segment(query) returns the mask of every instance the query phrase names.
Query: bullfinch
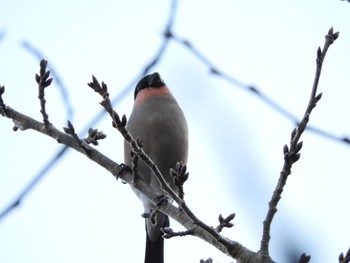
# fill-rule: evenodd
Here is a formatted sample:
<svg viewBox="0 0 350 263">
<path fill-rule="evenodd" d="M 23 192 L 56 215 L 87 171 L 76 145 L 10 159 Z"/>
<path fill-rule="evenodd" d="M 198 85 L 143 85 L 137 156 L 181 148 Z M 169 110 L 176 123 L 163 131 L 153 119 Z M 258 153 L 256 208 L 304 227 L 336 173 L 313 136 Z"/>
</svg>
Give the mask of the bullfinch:
<svg viewBox="0 0 350 263">
<path fill-rule="evenodd" d="M 183 112 L 179 106 L 176 100 L 162 79 L 158 72 L 146 76 L 141 79 L 136 86 L 134 93 L 134 104 L 133 109 L 127 124 L 127 129 L 134 138 L 138 138 L 141 142 L 143 149 L 157 165 L 164 178 L 172 189 L 177 193 L 177 188 L 174 184 L 170 172 L 170 168 L 175 168 L 177 162 L 187 162 L 188 154 L 188 129 L 186 120 Z M 145 263 L 163 263 L 164 247 L 164 240 L 160 229 L 169 226 L 169 218 L 165 214 L 157 213 L 155 223 L 146 218 L 146 240 Z M 147 184 L 161 197 L 167 194 L 161 189 L 160 184 L 151 169 L 144 163 L 140 160 L 138 163 L 138 175 Z M 144 212 L 147 214 L 151 213 L 155 208 L 152 202 L 135 189 L 133 189 L 142 202 L 144 207 Z M 132 160 L 130 147 L 126 141 L 124 147 L 124 158 L 125 164 L 131 166 Z"/>
</svg>

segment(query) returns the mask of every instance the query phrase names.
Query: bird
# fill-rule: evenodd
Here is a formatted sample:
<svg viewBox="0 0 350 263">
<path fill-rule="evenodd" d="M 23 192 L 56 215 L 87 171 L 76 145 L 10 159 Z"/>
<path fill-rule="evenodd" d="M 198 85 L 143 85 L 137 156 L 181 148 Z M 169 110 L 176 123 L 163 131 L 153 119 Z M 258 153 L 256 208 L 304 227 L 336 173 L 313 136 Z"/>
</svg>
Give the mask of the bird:
<svg viewBox="0 0 350 263">
<path fill-rule="evenodd" d="M 158 72 L 156 72 L 145 76 L 139 81 L 134 90 L 134 103 L 132 111 L 127 123 L 126 129 L 133 137 L 141 142 L 143 149 L 158 167 L 162 175 L 171 188 L 176 192 L 178 190 L 173 181 L 170 172 L 170 168 L 175 168 L 178 161 L 186 164 L 188 157 L 188 128 L 186 119 L 182 110 L 171 92 Z M 147 218 L 145 219 L 146 235 L 145 263 L 164 263 L 164 240 L 162 236 L 161 228 L 169 227 L 169 219 L 167 215 L 159 212 L 156 215 L 155 225 Z M 153 172 L 146 164 L 139 160 L 138 163 L 137 176 L 150 186 L 155 193 L 160 196 L 166 196 Z M 151 213 L 155 208 L 152 202 L 145 197 L 140 192 L 132 188 L 143 204 L 145 214 Z M 124 163 L 130 167 L 132 162 L 131 149 L 129 145 L 125 140 L 124 145 Z"/>
</svg>

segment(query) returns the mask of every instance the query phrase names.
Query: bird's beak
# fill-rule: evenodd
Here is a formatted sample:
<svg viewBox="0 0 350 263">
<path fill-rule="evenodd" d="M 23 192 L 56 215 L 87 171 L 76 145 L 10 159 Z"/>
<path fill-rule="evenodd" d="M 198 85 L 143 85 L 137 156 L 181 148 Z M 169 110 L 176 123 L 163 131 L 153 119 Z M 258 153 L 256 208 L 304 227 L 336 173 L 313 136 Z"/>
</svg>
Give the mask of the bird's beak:
<svg viewBox="0 0 350 263">
<path fill-rule="evenodd" d="M 156 87 L 163 86 L 165 84 L 163 80 L 158 72 L 154 72 L 156 73 L 151 74 L 148 79 L 148 85 L 151 87 Z"/>
</svg>

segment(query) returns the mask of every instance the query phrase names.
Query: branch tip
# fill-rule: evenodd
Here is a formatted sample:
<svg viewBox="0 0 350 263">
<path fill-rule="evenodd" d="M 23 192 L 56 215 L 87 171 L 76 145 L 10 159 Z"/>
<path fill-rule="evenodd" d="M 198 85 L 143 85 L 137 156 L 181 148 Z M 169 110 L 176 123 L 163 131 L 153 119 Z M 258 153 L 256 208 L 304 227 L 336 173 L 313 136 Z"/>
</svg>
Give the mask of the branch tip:
<svg viewBox="0 0 350 263">
<path fill-rule="evenodd" d="M 332 32 L 334 31 L 332 26 L 329 30 L 327 35 L 325 37 L 327 42 L 328 40 L 330 45 L 331 44 L 339 37 L 339 31 L 338 31 L 334 33 Z"/>
<path fill-rule="evenodd" d="M 38 96 L 40 103 L 40 111 L 43 117 L 43 122 L 46 127 L 50 125 L 51 124 L 49 121 L 48 116 L 45 105 L 46 105 L 45 92 L 45 88 L 52 84 L 52 78 L 49 78 L 50 74 L 50 72 L 47 68 L 47 64 L 48 64 L 46 60 L 42 59 L 40 62 L 40 66 L 39 75 L 35 73 L 35 79 L 38 85 Z"/>
<path fill-rule="evenodd" d="M 99 144 L 98 141 L 98 140 L 102 140 L 106 138 L 108 136 L 101 131 L 98 131 L 98 129 L 89 128 L 88 133 L 88 137 L 83 140 L 88 144 L 92 144 L 96 146 Z"/>
<path fill-rule="evenodd" d="M 349 247 L 348 252 L 347 250 L 345 257 L 343 253 L 340 254 L 338 258 L 338 262 L 341 263 L 349 263 L 350 261 L 350 249 Z"/>
<path fill-rule="evenodd" d="M 317 103 L 322 97 L 323 93 L 322 92 L 318 94 L 315 98 L 315 103 Z"/>
<path fill-rule="evenodd" d="M 231 214 L 225 218 L 220 214 L 218 218 L 220 224 L 215 228 L 215 232 L 216 230 L 219 234 L 226 226 L 226 228 L 230 228 L 234 226 L 234 224 L 230 222 L 235 218 L 235 213 L 233 213 Z"/>
<path fill-rule="evenodd" d="M 189 176 L 189 174 L 187 171 L 187 166 L 181 161 L 182 162 L 177 162 L 175 169 L 171 168 L 169 172 L 172 175 L 174 184 L 178 187 L 178 194 L 181 199 L 185 198 L 184 197 L 184 193 L 183 186 L 184 184 L 187 180 Z"/>
<path fill-rule="evenodd" d="M 63 131 L 64 130 L 66 134 L 71 135 L 73 135 L 75 132 L 74 126 L 72 124 L 68 119 L 67 124 L 68 127 L 63 127 Z"/>
<path fill-rule="evenodd" d="M 297 128 L 294 128 L 291 134 L 290 146 L 285 145 L 283 149 L 284 157 L 284 164 L 278 181 L 269 203 L 269 208 L 263 224 L 263 233 L 261 241 L 260 250 L 264 255 L 269 255 L 270 228 L 274 217 L 277 210 L 277 206 L 289 175 L 291 174 L 292 165 L 299 160 L 301 155 L 299 152 L 304 144 L 299 141 L 302 134 L 304 132 L 309 121 L 310 114 L 315 107 L 317 102 L 321 99 L 323 93 L 320 93 L 316 96 L 319 81 L 323 62 L 326 54 L 329 47 L 339 35 L 339 32 L 333 33 L 333 28 L 331 28 L 326 36 L 326 40 L 322 51 L 320 47 L 317 50 L 316 67 L 316 71 L 310 97 L 303 117 L 299 124 L 297 122 Z M 310 258 L 304 254 L 303 254 L 299 262 L 304 263 L 308 262 Z"/>
<path fill-rule="evenodd" d="M 298 153 L 300 151 L 303 145 L 303 141 L 301 141 L 296 145 L 295 152 Z"/>
<path fill-rule="evenodd" d="M 308 263 L 310 261 L 311 257 L 310 255 L 307 255 L 304 253 L 300 256 L 299 263 Z"/>
<path fill-rule="evenodd" d="M 167 227 L 165 228 L 161 228 L 161 230 L 163 233 L 162 237 L 166 239 L 169 239 L 173 237 L 177 237 L 177 236 L 181 237 L 189 235 L 193 235 L 193 230 L 191 229 L 184 231 L 182 231 L 174 232 L 171 228 Z"/>
<path fill-rule="evenodd" d="M 6 116 L 6 105 L 4 103 L 2 96 L 4 94 L 5 90 L 5 86 L 0 85 L 0 113 L 2 116 Z"/>
</svg>

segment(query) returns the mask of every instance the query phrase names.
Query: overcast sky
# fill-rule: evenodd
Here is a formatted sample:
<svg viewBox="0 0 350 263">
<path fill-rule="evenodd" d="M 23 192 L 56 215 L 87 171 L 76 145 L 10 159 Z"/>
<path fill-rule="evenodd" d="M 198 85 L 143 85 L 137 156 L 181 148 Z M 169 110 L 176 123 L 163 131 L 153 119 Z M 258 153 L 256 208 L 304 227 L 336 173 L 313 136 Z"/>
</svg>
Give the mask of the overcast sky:
<svg viewBox="0 0 350 263">
<path fill-rule="evenodd" d="M 82 131 L 101 112 L 100 97 L 87 87 L 92 74 L 107 83 L 112 98 L 117 97 L 128 87 L 126 94 L 114 106 L 117 113 L 129 115 L 132 108 L 135 81 L 160 48 L 172 1 L 68 1 L 2 1 L 0 21 L 0 84 L 7 88 L 3 98 L 8 106 L 41 120 L 34 76 L 39 70 L 39 59 L 27 45 L 38 50 L 49 62 L 49 66 L 58 76 L 46 92 L 47 105 L 50 121 L 58 128 L 65 127 L 69 118 L 78 131 Z M 311 116 L 310 125 L 338 136 L 350 136 L 350 91 L 350 4 L 345 1 L 330 0 L 260 1 L 233 1 L 227 0 L 207 1 L 192 0 L 178 2 L 172 33 L 187 40 L 220 70 L 245 84 L 254 86 L 296 116 L 301 117 L 305 110 L 314 78 L 316 51 L 324 42 L 324 36 L 331 27 L 340 32 L 339 39 L 331 46 L 324 63 L 319 89 L 324 95 Z M 185 186 L 187 203 L 198 217 L 208 224 L 216 227 L 218 214 L 226 215 L 235 212 L 234 227 L 223 231 L 224 235 L 255 251 L 259 249 L 262 229 L 268 203 L 283 165 L 283 145 L 289 142 L 294 123 L 242 88 L 209 73 L 209 67 L 187 48 L 171 40 L 160 60 L 152 70 L 159 72 L 179 102 L 188 120 L 190 136 L 189 179 Z M 27 197 L 20 206 L 0 222 L 0 263 L 36 262 L 143 262 L 145 237 L 142 205 L 128 186 L 116 181 L 109 173 L 77 152 L 68 151 L 48 172 L 41 182 Z M 287 262 L 288 254 L 310 254 L 313 262 L 337 262 L 340 252 L 346 252 L 350 245 L 349 168 L 350 146 L 307 131 L 302 137 L 304 144 L 300 160 L 294 166 L 281 200 L 272 226 L 271 255 L 276 262 Z M 1 165 L 0 182 L 0 210 L 6 206 L 54 156 L 63 147 L 53 140 L 33 131 L 13 132 L 11 120 L 0 118 Z M 166 263 L 197 262 L 202 258 L 212 257 L 215 262 L 233 262 L 229 258 L 197 238 L 183 237 L 164 241 Z M 109 136 L 96 148 L 119 163 L 123 161 L 123 139 L 111 126 L 111 121 L 106 114 L 94 126 Z M 59 89 L 58 80 L 66 87 L 72 109 L 70 113 Z M 173 230 L 182 231 L 182 227 L 171 221 Z"/>
</svg>

